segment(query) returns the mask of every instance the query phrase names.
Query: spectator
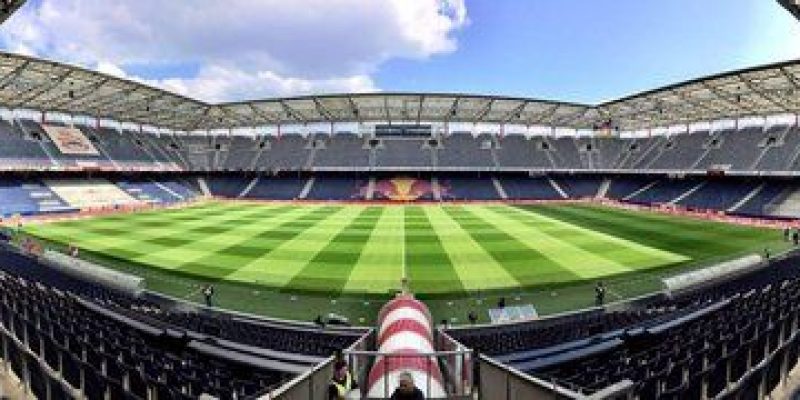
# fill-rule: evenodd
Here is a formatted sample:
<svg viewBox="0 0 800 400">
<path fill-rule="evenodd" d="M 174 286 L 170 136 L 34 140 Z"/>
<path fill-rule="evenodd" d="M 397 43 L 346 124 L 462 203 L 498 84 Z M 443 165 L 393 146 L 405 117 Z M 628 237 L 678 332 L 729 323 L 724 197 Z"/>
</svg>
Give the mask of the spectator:
<svg viewBox="0 0 800 400">
<path fill-rule="evenodd" d="M 398 382 L 398 386 L 395 390 L 390 398 L 392 400 L 423 400 L 425 397 L 422 391 L 414 385 L 413 376 L 408 372 L 403 372 L 399 377 Z"/>
<path fill-rule="evenodd" d="M 478 317 L 474 310 L 471 310 L 468 314 L 468 319 L 471 324 L 476 324 L 478 320 Z"/>
<path fill-rule="evenodd" d="M 317 316 L 314 321 L 314 324 L 320 328 L 323 329 L 325 328 L 325 322 L 323 319 L 322 315 L 317 315 Z"/>
<path fill-rule="evenodd" d="M 506 301 L 505 297 L 501 297 L 498 302 L 496 307 L 502 309 L 506 307 Z"/>
<path fill-rule="evenodd" d="M 604 304 L 605 296 L 607 290 L 602 281 L 598 281 L 595 287 L 596 304 L 597 306 L 601 306 Z"/>
<path fill-rule="evenodd" d="M 211 284 L 207 284 L 203 289 L 203 294 L 205 298 L 206 305 L 210 307 L 212 307 L 212 299 L 214 295 L 215 291 L 214 286 Z"/>
<path fill-rule="evenodd" d="M 358 385 L 351 372 L 348 365 L 340 350 L 335 353 L 334 370 L 333 376 L 329 384 L 328 395 L 328 400 L 343 400 L 353 390 L 358 388 Z"/>
<path fill-rule="evenodd" d="M 800 231 L 799 233 L 797 229 L 795 229 L 792 234 L 792 240 L 795 246 L 798 246 L 800 243 Z"/>
</svg>

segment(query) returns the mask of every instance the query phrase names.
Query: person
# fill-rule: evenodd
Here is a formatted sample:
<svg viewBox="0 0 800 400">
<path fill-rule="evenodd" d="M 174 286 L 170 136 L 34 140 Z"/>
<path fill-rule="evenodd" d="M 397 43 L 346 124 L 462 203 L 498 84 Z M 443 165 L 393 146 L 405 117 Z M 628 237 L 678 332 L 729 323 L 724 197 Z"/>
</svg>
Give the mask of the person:
<svg viewBox="0 0 800 400">
<path fill-rule="evenodd" d="M 208 284 L 204 287 L 203 292 L 203 294 L 205 298 L 206 305 L 210 307 L 212 306 L 212 298 L 214 294 L 214 289 L 213 285 L 209 284 Z"/>
<path fill-rule="evenodd" d="M 603 283 L 602 281 L 598 281 L 595 288 L 596 301 L 596 305 L 599 306 L 603 305 L 604 303 L 605 296 L 606 292 L 606 288 Z"/>
<path fill-rule="evenodd" d="M 506 301 L 505 297 L 501 297 L 498 302 L 496 307 L 502 309 L 506 307 Z"/>
<path fill-rule="evenodd" d="M 474 310 L 471 310 L 468 314 L 468 319 L 471 324 L 476 324 L 478 320 L 478 317 Z"/>
<path fill-rule="evenodd" d="M 795 246 L 798 246 L 800 243 L 800 231 L 799 233 L 797 229 L 795 229 L 792 234 L 792 240 Z"/>
<path fill-rule="evenodd" d="M 764 256 L 765 260 L 769 260 L 771 256 L 769 248 L 765 247 L 764 250 Z"/>
<path fill-rule="evenodd" d="M 335 359 L 333 368 L 334 372 L 329 384 L 328 395 L 328 400 L 342 400 L 346 398 L 347 394 L 353 390 L 358 388 L 358 385 L 352 374 L 346 361 L 345 360 L 341 351 L 337 350 L 335 354 Z"/>
<path fill-rule="evenodd" d="M 784 241 L 788 242 L 790 238 L 790 229 L 787 225 L 787 227 L 785 227 L 783 231 Z"/>
<path fill-rule="evenodd" d="M 422 391 L 415 386 L 413 376 L 408 372 L 404 372 L 399 375 L 398 382 L 398 386 L 390 397 L 391 400 L 423 400 L 425 397 Z"/>
<path fill-rule="evenodd" d="M 314 324 L 320 328 L 325 328 L 325 322 L 322 316 L 323 315 L 317 315 L 317 316 L 314 321 Z"/>
</svg>

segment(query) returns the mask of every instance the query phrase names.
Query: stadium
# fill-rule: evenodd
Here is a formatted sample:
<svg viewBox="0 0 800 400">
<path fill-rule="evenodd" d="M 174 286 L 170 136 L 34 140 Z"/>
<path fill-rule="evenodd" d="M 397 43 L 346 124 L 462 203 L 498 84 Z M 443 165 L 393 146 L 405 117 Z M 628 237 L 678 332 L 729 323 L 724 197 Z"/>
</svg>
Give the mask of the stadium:
<svg viewBox="0 0 800 400">
<path fill-rule="evenodd" d="M 382 399 L 387 398 L 516 399 L 727 399 L 798 398 L 799 393 L 800 325 L 800 60 L 781 61 L 719 72 L 596 103 L 514 96 L 427 91 L 366 91 L 210 101 L 164 84 L 6 48 L 0 59 L 0 397 L 27 399 Z M 23 11 L 42 2 L 0 1 L 0 33 Z M 786 16 L 800 18 L 797 2 L 782 0 L 770 5 Z"/>
</svg>

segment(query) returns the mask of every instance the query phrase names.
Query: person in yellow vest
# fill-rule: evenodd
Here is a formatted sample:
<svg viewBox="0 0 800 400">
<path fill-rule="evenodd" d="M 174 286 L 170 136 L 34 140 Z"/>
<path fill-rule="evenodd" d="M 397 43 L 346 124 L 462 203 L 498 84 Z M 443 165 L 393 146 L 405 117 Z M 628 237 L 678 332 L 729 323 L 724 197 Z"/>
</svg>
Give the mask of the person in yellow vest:
<svg viewBox="0 0 800 400">
<path fill-rule="evenodd" d="M 334 369 L 333 376 L 329 384 L 328 397 L 329 400 L 344 400 L 351 391 L 358 388 L 358 385 L 352 374 L 346 361 L 342 358 L 340 353 L 337 353 L 334 363 Z"/>
</svg>

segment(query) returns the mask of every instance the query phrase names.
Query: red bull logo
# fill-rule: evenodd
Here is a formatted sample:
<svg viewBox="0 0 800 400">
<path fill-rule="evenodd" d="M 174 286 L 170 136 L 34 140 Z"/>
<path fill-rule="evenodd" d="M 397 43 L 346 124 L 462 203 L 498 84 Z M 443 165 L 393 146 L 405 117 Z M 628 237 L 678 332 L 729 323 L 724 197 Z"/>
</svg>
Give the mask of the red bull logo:
<svg viewBox="0 0 800 400">
<path fill-rule="evenodd" d="M 434 193 L 433 186 L 430 181 L 407 177 L 396 177 L 396 178 L 377 180 L 375 184 L 373 197 L 377 199 L 386 199 L 394 201 L 414 201 L 422 199 L 434 199 Z M 366 184 L 360 191 L 365 198 L 368 188 Z M 440 186 L 439 190 L 443 195 L 447 192 L 446 188 Z"/>
</svg>

